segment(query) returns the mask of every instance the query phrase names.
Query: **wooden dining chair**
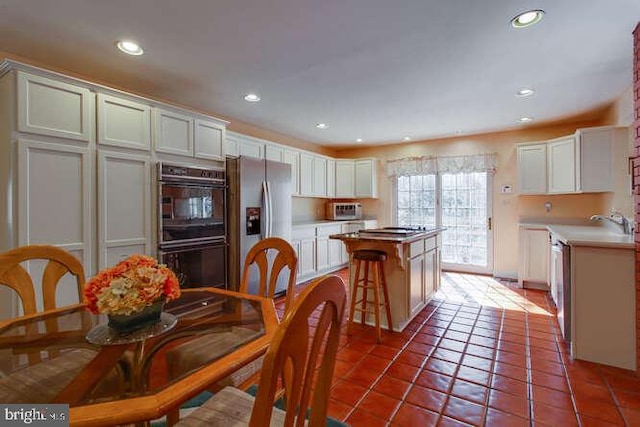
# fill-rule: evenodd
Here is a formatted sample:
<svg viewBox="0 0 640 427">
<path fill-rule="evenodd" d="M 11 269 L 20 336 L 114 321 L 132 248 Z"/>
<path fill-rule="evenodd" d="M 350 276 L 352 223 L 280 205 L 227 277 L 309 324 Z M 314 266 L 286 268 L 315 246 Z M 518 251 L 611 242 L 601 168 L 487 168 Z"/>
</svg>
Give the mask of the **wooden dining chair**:
<svg viewBox="0 0 640 427">
<path fill-rule="evenodd" d="M 83 265 L 74 255 L 61 248 L 49 245 L 30 245 L 16 248 L 0 254 L 0 284 L 13 289 L 21 301 L 24 315 L 28 315 L 38 313 L 36 298 L 36 286 L 41 286 L 42 304 L 45 311 L 57 308 L 56 299 L 56 291 L 63 276 L 69 274 L 74 278 L 79 300 L 82 301 L 82 293 L 85 283 L 85 274 Z M 46 358 L 38 349 L 27 352 L 28 366 L 20 370 L 0 377 L 0 402 L 9 403 L 48 403 L 59 393 L 98 352 L 83 342 L 76 348 L 64 350 L 54 350 L 46 352 Z M 24 266 L 25 262 L 40 260 L 46 262 L 41 279 L 36 281 Z M 58 327 L 57 323 L 48 322 L 46 332 L 56 332 Z"/>
<path fill-rule="evenodd" d="M 258 295 L 270 298 L 275 298 L 277 280 L 281 273 L 288 273 L 284 312 L 286 313 L 293 298 L 297 272 L 297 256 L 293 247 L 284 239 L 274 237 L 261 240 L 250 249 L 245 259 L 241 281 L 238 290 L 243 293 L 247 293 L 249 289 L 250 270 L 257 267 L 259 274 Z M 243 328 L 236 328 L 230 332 L 206 336 L 187 342 L 167 351 L 166 358 L 170 378 L 174 378 L 186 371 L 202 365 L 216 354 L 225 353 L 224 348 L 232 344 L 237 347 L 239 340 L 247 339 L 251 336 L 250 332 Z M 238 387 L 253 381 L 262 368 L 263 356 L 246 365 L 212 386 L 213 391 L 229 385 Z M 175 419 L 176 413 L 172 413 L 171 419 Z M 270 257 L 274 261 L 269 263 Z"/>
<path fill-rule="evenodd" d="M 245 425 L 256 427 L 268 425 L 303 426 L 317 427 L 326 425 L 329 396 L 346 300 L 345 283 L 337 276 L 324 276 L 305 288 L 285 315 L 266 354 L 256 397 L 233 387 L 226 387 L 209 399 L 199 408 L 181 420 L 177 426 L 236 426 Z M 280 382 L 284 385 L 285 410 L 274 408 L 273 404 Z"/>
<path fill-rule="evenodd" d="M 29 245 L 16 248 L 0 254 L 0 284 L 7 286 L 15 291 L 21 300 L 24 314 L 26 315 L 38 312 L 36 302 L 34 281 L 28 271 L 21 264 L 28 261 L 39 260 L 47 261 L 41 280 L 42 297 L 44 310 L 56 309 L 56 291 L 61 278 L 69 272 L 75 279 L 79 302 L 82 298 L 82 293 L 85 283 L 85 273 L 81 262 L 73 255 L 65 250 L 55 246 L 47 245 Z"/>
</svg>

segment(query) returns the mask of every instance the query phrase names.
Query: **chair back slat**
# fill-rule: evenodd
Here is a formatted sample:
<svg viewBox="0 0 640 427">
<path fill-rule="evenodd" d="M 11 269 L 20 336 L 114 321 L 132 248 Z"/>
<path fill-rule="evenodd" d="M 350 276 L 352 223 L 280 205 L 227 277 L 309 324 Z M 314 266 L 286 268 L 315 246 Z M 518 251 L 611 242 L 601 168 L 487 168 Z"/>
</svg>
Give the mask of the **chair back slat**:
<svg viewBox="0 0 640 427">
<path fill-rule="evenodd" d="M 282 238 L 272 237 L 261 240 L 252 247 L 248 253 L 245 260 L 241 282 L 239 288 L 240 292 L 247 293 L 249 286 L 249 278 L 251 266 L 255 264 L 260 274 L 258 294 L 270 298 L 274 298 L 276 288 L 277 280 L 282 270 L 286 267 L 289 269 L 289 275 L 287 287 L 287 294 L 293 295 L 293 291 L 297 273 L 297 256 L 292 246 Z M 271 268 L 269 268 L 269 253 L 275 253 Z M 285 312 L 288 310 L 291 298 L 285 298 Z"/>
<path fill-rule="evenodd" d="M 328 401 L 346 300 L 345 283 L 337 276 L 326 276 L 315 281 L 304 289 L 284 317 L 265 357 L 257 394 L 249 425 L 253 427 L 264 425 L 264 420 L 270 419 L 275 395 L 278 385 L 278 380 L 282 379 L 285 389 L 286 412 L 285 426 L 304 426 L 306 409 L 311 408 L 309 423 L 311 427 L 324 426 L 327 417 Z M 310 317 L 319 317 L 318 323 L 314 327 L 310 321 Z"/>
</svg>

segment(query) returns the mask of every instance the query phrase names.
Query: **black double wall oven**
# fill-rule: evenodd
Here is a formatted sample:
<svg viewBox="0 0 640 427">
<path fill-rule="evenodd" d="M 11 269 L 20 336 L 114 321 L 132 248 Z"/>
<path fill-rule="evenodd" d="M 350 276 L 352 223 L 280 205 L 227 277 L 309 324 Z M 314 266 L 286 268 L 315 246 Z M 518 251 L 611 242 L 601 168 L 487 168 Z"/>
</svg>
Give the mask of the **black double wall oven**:
<svg viewBox="0 0 640 427">
<path fill-rule="evenodd" d="M 226 288 L 227 278 L 227 258 L 226 223 L 225 218 L 226 182 L 224 169 L 209 169 L 189 167 L 158 163 L 158 215 L 158 251 L 160 260 L 176 273 L 180 281 L 181 287 L 213 287 Z"/>
</svg>

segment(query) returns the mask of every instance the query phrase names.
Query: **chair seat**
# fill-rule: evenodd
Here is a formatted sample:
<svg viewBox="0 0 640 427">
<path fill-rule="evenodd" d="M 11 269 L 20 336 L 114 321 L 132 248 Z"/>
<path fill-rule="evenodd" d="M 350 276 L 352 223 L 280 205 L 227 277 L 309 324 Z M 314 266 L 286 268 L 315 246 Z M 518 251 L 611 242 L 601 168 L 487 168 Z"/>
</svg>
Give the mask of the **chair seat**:
<svg viewBox="0 0 640 427">
<path fill-rule="evenodd" d="M 212 426 L 231 427 L 248 426 L 255 400 L 253 396 L 234 387 L 226 387 L 205 402 L 202 406 L 180 421 L 176 426 L 190 427 L 191 426 Z M 284 425 L 286 412 L 274 407 L 269 425 L 273 427 Z"/>
<path fill-rule="evenodd" d="M 200 367 L 217 358 L 221 357 L 241 345 L 251 340 L 259 333 L 251 329 L 239 327 L 232 327 L 231 331 L 203 336 L 180 345 L 166 352 L 166 359 L 170 378 L 175 378 L 187 372 Z M 219 382 L 219 386 L 238 386 L 262 368 L 262 357 L 246 365 Z"/>
<path fill-rule="evenodd" d="M 64 352 L 54 359 L 44 361 L 35 365 L 29 366 L 19 371 L 10 374 L 0 379 L 0 402 L 7 403 L 48 403 L 69 384 L 74 377 L 95 357 L 97 351 L 89 349 L 76 349 Z"/>
<path fill-rule="evenodd" d="M 386 261 L 386 254 L 384 251 L 374 250 L 356 250 L 353 254 L 353 258 L 357 260 L 370 261 Z"/>
</svg>

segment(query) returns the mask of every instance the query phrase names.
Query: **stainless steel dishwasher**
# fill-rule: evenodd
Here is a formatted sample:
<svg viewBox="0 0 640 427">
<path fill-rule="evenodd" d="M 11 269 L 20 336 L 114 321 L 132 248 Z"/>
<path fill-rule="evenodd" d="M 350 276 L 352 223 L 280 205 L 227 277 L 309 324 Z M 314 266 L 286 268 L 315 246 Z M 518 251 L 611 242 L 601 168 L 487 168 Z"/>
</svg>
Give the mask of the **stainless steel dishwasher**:
<svg viewBox="0 0 640 427">
<path fill-rule="evenodd" d="M 570 247 L 551 234 L 552 276 L 551 290 L 552 296 L 557 308 L 557 319 L 565 341 L 571 342 L 571 280 L 570 257 Z"/>
</svg>

